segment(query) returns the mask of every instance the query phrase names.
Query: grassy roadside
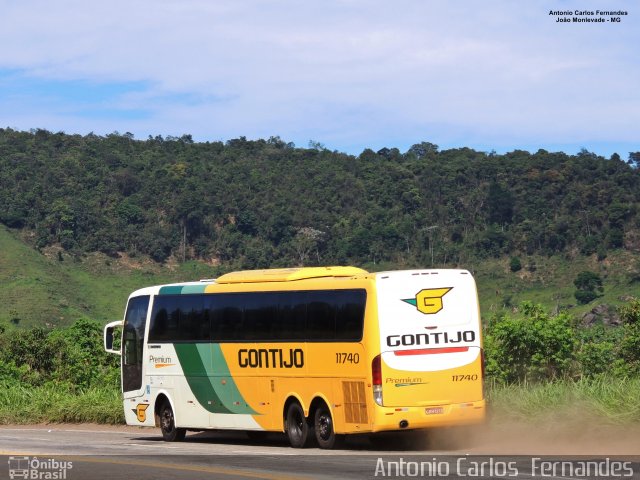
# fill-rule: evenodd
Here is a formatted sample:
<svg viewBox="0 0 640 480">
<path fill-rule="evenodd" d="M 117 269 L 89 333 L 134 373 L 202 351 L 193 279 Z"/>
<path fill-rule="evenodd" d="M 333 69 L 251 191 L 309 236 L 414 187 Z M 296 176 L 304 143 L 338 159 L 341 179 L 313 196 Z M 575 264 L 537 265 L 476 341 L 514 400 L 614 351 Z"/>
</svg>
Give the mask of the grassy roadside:
<svg viewBox="0 0 640 480">
<path fill-rule="evenodd" d="M 0 324 L 15 324 L 23 328 L 40 326 L 55 327 L 66 327 L 80 318 L 90 318 L 103 323 L 122 318 L 128 295 L 136 289 L 151 285 L 183 280 L 194 280 L 215 276 L 213 267 L 197 262 L 188 262 L 178 265 L 159 265 L 147 260 L 113 259 L 101 254 L 90 254 L 79 259 L 52 248 L 42 254 L 25 243 L 15 233 L 0 224 L 0 303 L 3 307 L 0 311 Z"/>
<path fill-rule="evenodd" d="M 591 380 L 565 381 L 535 384 L 522 384 L 503 386 L 487 384 L 487 397 L 490 404 L 490 424 L 514 421 L 534 424 L 539 423 L 549 424 L 558 421 L 568 424 L 582 424 L 588 419 L 596 420 L 603 425 L 640 425 L 640 379 L 618 379 L 603 378 Z M 124 419 L 120 394 L 114 387 L 89 388 L 73 391 L 54 384 L 48 384 L 43 386 L 31 387 L 20 385 L 0 385 L 0 424 L 73 423 L 123 424 Z"/>
<path fill-rule="evenodd" d="M 491 423 L 497 423 L 511 421 L 551 424 L 557 420 L 565 424 L 583 424 L 589 419 L 596 419 L 601 423 L 607 425 L 619 425 L 640 424 L 640 378 L 597 378 L 572 381 L 561 381 L 533 384 L 487 385 L 487 396 L 491 411 Z"/>
<path fill-rule="evenodd" d="M 50 383 L 42 386 L 0 385 L 0 424 L 71 423 L 85 423 L 120 424 L 124 423 L 124 417 L 121 396 L 117 389 L 110 387 L 92 387 L 75 391 Z"/>
</svg>

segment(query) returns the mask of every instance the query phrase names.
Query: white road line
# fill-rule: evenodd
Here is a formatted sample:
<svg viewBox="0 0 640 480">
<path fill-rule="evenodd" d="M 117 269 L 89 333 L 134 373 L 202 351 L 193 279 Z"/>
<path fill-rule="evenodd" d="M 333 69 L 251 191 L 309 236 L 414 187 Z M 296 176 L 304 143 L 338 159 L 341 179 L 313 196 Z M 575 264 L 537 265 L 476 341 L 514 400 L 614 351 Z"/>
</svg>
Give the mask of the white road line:
<svg viewBox="0 0 640 480">
<path fill-rule="evenodd" d="M 248 451 L 238 450 L 234 450 L 230 453 L 237 454 L 252 455 L 259 456 L 257 455 L 270 456 L 292 456 L 297 455 L 294 453 L 290 453 L 276 452 L 266 451 L 266 452 L 250 450 Z M 224 455 L 223 453 L 219 455 Z"/>
<path fill-rule="evenodd" d="M 46 431 L 50 433 L 61 432 L 68 432 L 91 433 L 96 433 L 113 434 L 122 435 L 143 433 L 143 431 L 139 432 L 126 432 L 114 431 L 96 430 L 74 429 L 67 429 L 45 428 L 8 428 L 0 427 L 0 432 L 3 431 Z"/>
<path fill-rule="evenodd" d="M 157 450 L 157 445 L 140 444 L 134 443 L 125 443 L 121 445 L 128 446 L 134 446 L 152 448 L 156 448 Z M 164 446 L 163 444 L 163 449 L 167 448 L 170 449 L 177 449 L 181 447 L 171 446 Z"/>
<path fill-rule="evenodd" d="M 136 434 L 136 435 L 142 433 L 149 433 L 153 430 L 146 429 L 142 430 L 139 432 L 123 432 L 115 431 L 93 430 L 89 430 L 69 429 L 63 429 L 65 430 L 60 430 L 58 431 L 71 432 L 94 433 L 117 434 L 121 435 Z"/>
</svg>

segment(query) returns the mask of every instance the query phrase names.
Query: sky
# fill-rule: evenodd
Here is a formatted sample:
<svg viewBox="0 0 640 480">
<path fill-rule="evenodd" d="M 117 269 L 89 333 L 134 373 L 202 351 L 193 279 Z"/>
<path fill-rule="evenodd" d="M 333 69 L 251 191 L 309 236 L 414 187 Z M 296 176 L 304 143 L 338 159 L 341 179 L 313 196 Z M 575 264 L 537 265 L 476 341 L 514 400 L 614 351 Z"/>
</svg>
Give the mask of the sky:
<svg viewBox="0 0 640 480">
<path fill-rule="evenodd" d="M 302 148 L 319 141 L 327 148 L 357 155 L 365 149 L 398 148 L 403 152 L 424 140 L 444 148 L 467 147 L 501 153 L 517 149 L 577 152 L 582 148 L 606 156 L 640 150 L 640 4 L 635 0 L 514 1 L 510 0 L 321 0 L 112 0 L 105 2 L 66 0 L 0 0 L 0 128 L 37 129 L 84 134 L 134 133 L 135 138 L 190 134 L 197 141 L 224 141 L 242 136 L 253 139 L 277 136 Z M 627 10 L 619 23 L 560 23 L 549 10 L 576 11 Z"/>
</svg>

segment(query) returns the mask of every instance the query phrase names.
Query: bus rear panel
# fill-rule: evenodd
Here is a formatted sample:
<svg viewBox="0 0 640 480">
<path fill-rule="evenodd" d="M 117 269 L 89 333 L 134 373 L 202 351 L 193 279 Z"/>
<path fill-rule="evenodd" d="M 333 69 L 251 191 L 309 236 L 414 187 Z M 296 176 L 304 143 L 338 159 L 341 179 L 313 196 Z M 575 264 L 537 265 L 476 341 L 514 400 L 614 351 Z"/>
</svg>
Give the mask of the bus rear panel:
<svg viewBox="0 0 640 480">
<path fill-rule="evenodd" d="M 422 270 L 382 273 L 377 275 L 377 293 L 380 355 L 372 361 L 373 388 L 376 407 L 376 421 L 373 431 L 467 424 L 483 422 L 485 413 L 485 403 L 483 393 L 483 360 L 478 302 L 475 282 L 469 272 L 462 270 Z"/>
</svg>

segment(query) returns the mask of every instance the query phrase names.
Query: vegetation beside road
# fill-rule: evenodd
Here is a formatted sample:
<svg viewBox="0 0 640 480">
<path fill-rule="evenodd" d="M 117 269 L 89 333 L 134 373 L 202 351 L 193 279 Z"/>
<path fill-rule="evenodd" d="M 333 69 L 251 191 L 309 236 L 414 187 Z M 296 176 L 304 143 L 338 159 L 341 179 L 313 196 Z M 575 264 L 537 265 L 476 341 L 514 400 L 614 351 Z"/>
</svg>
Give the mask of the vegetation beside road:
<svg viewBox="0 0 640 480">
<path fill-rule="evenodd" d="M 498 384 L 507 384 L 563 380 L 590 379 L 605 376 L 617 378 L 637 378 L 640 374 L 640 299 L 634 298 L 617 309 L 623 325 L 614 327 L 598 324 L 587 327 L 581 325 L 565 312 L 547 314 L 541 306 L 526 302 L 521 305 L 519 315 L 496 314 L 485 326 L 485 342 L 486 370 L 488 378 Z"/>
<path fill-rule="evenodd" d="M 593 418 L 603 425 L 619 425 L 640 424 L 640 378 L 601 376 L 594 378 L 585 378 L 574 380 L 559 380 L 548 382 L 501 384 L 490 381 L 486 389 L 491 412 L 490 421 L 496 423 L 507 423 L 514 420 L 525 423 L 550 425 L 556 422 L 566 425 L 580 425 Z"/>
<path fill-rule="evenodd" d="M 119 390 L 119 358 L 104 352 L 102 345 L 102 326 L 97 322 L 81 319 L 68 328 L 60 329 L 50 329 L 42 327 L 27 329 L 8 328 L 0 324 L 0 424 L 9 424 L 63 422 L 123 423 L 124 419 Z"/>
<path fill-rule="evenodd" d="M 121 396 L 118 387 L 110 386 L 79 388 L 51 383 L 37 386 L 27 385 L 14 384 L 0 384 L 0 424 L 72 423 L 124 424 L 124 417 Z"/>
</svg>

